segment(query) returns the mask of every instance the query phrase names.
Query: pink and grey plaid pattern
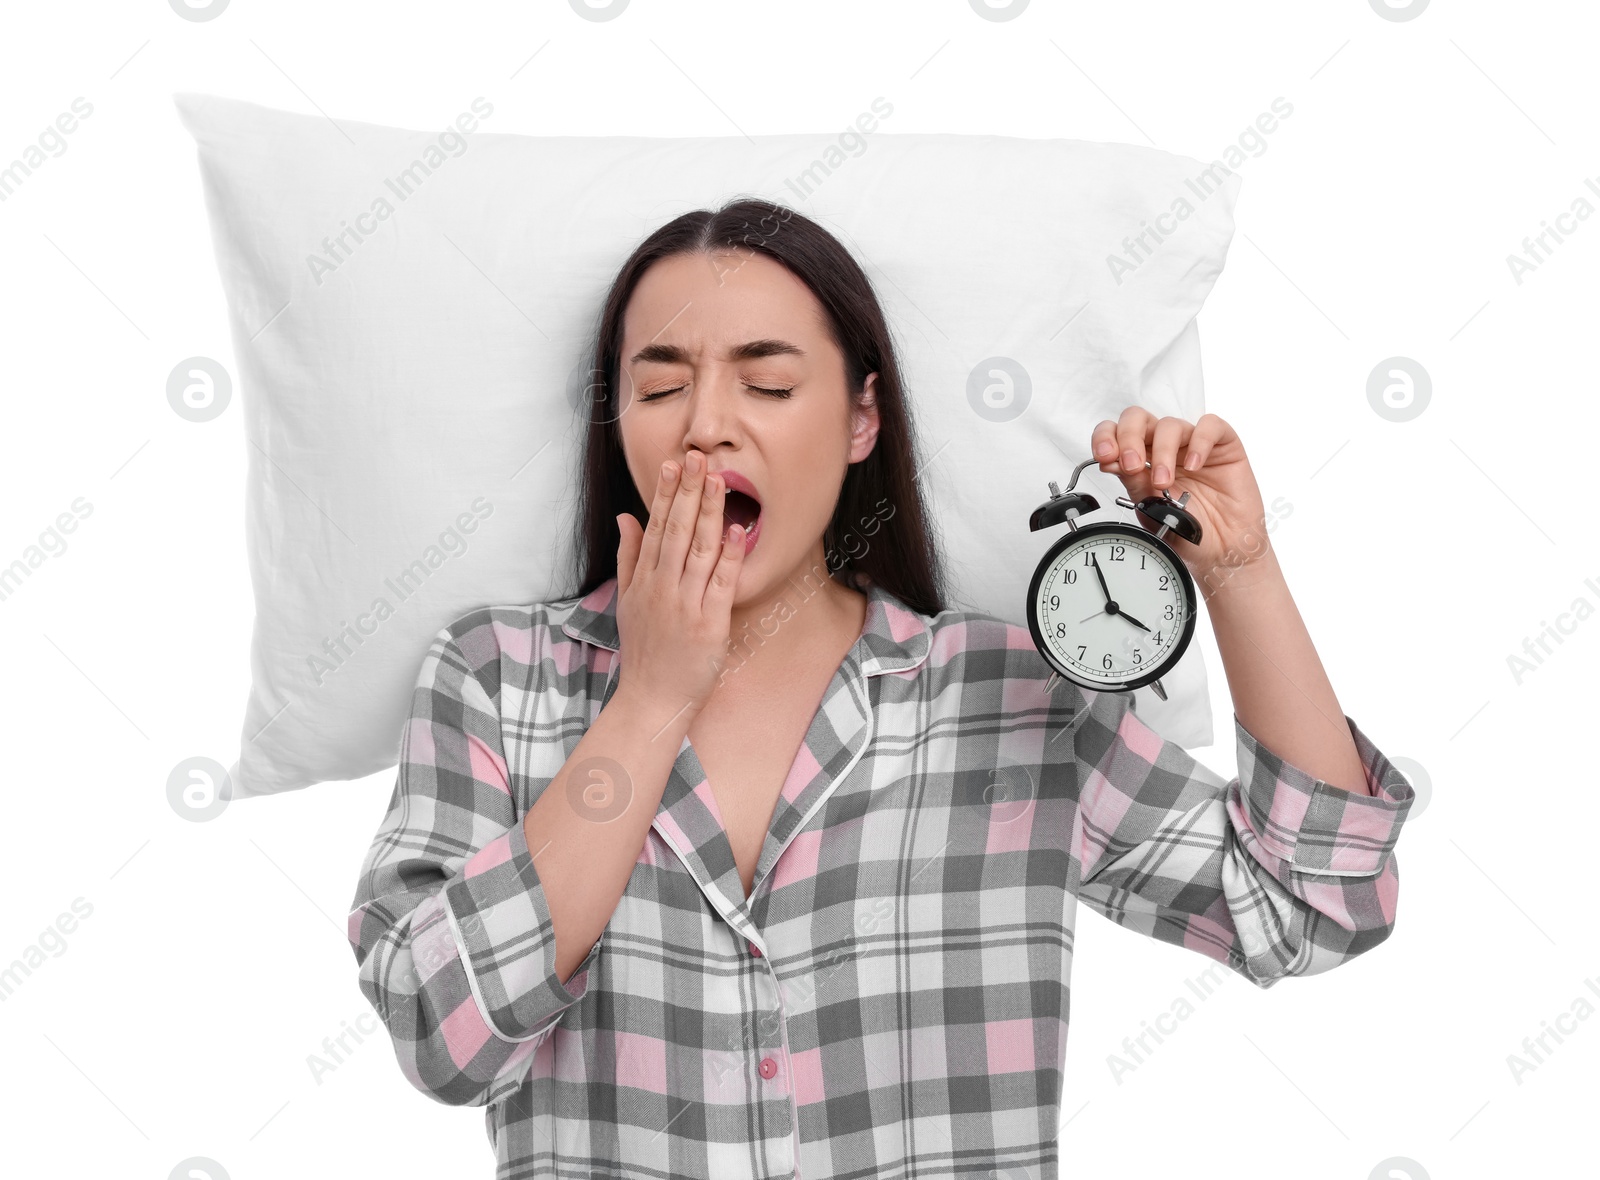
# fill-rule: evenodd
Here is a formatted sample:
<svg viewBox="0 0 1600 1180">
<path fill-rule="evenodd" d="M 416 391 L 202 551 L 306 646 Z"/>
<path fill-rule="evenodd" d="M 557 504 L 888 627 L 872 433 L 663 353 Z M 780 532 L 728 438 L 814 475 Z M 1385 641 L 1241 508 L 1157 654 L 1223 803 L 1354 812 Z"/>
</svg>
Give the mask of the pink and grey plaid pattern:
<svg viewBox="0 0 1600 1180">
<path fill-rule="evenodd" d="M 1227 782 L 1140 722 L 1127 695 L 1043 687 L 1049 672 L 1025 628 L 971 611 L 922 616 L 872 582 L 864 632 L 828 687 L 775 807 L 748 902 L 701 763 L 685 738 L 627 889 L 602 937 L 569 981 L 555 975 L 550 910 L 520 822 L 609 699 L 618 665 L 614 578 L 583 598 L 477 609 L 438 632 L 423 662 L 401 746 L 397 785 L 361 871 L 348 928 L 362 991 L 387 1026 L 405 1077 L 440 1103 L 484 1106 L 498 1177 L 715 1178 L 1055 1177 L 1077 899 L 1126 927 L 1214 958 L 1261 987 L 1334 967 L 1384 941 L 1394 926 L 1398 881 L 1394 847 L 1414 789 L 1347 716 L 1373 794 L 1359 797 L 1324 785 L 1259 744 L 1234 718 L 1240 778 Z"/>
</svg>

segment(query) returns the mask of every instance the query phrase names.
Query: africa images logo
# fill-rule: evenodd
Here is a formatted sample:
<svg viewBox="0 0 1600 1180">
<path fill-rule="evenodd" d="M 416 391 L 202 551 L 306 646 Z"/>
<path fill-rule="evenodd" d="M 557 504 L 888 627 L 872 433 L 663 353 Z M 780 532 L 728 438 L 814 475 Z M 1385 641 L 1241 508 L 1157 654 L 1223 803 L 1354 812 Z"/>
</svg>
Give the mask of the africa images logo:
<svg viewBox="0 0 1600 1180">
<path fill-rule="evenodd" d="M 355 215 L 353 222 L 341 219 L 341 230 L 321 240 L 322 254 L 308 253 L 306 261 L 316 285 L 321 286 L 326 275 L 332 273 L 353 256 L 355 249 L 378 230 L 379 223 L 387 221 L 397 212 L 397 204 L 390 201 L 387 195 L 380 193 L 371 200 L 368 209 Z M 464 111 L 458 115 L 454 126 L 440 133 L 403 169 L 382 182 L 400 204 L 410 199 L 425 180 L 452 158 L 458 158 L 468 150 L 467 136 L 478 129 L 478 121 Z M 478 96 L 469 104 L 480 120 L 489 117 L 494 109 L 487 99 Z"/>
<path fill-rule="evenodd" d="M 1293 114 L 1294 106 L 1280 95 L 1270 102 L 1270 111 L 1264 111 L 1223 150 L 1221 156 L 1192 177 L 1185 178 L 1184 185 L 1189 195 L 1180 194 L 1172 200 L 1169 209 L 1156 215 L 1149 221 L 1141 221 L 1139 232 L 1122 239 L 1123 254 L 1107 254 L 1106 263 L 1117 286 L 1121 286 L 1126 276 L 1138 270 L 1181 225 L 1196 213 L 1197 207 L 1221 189 L 1226 180 L 1250 158 L 1264 155 L 1269 145 L 1266 137 L 1278 130 L 1281 122 Z"/>
</svg>

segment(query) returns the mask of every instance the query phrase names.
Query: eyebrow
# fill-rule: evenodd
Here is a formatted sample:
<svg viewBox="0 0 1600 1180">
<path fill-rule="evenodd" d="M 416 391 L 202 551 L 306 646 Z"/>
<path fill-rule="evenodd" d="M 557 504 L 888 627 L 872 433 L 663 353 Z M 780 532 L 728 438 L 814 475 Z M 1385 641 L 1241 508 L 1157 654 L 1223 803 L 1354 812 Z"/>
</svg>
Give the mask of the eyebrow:
<svg viewBox="0 0 1600 1180">
<path fill-rule="evenodd" d="M 730 360 L 744 361 L 782 355 L 806 356 L 804 350 L 789 342 L 778 339 L 767 338 L 750 341 L 734 346 L 730 351 Z M 678 345 L 653 342 L 638 350 L 629 363 L 689 363 L 690 358 L 687 350 Z"/>
</svg>

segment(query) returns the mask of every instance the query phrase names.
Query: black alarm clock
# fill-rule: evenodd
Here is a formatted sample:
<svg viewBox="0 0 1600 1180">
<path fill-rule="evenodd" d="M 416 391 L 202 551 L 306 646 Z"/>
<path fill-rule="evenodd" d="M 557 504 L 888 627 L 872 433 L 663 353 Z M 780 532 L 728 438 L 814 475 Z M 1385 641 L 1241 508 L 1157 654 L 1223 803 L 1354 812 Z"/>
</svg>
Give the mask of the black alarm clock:
<svg viewBox="0 0 1600 1180">
<path fill-rule="evenodd" d="M 1061 678 L 1092 691 L 1126 692 L 1149 684 L 1162 700 L 1168 699 L 1160 679 L 1182 657 L 1194 634 L 1198 602 L 1194 582 L 1185 562 L 1163 538 L 1167 531 L 1196 544 L 1203 534 L 1198 520 L 1184 509 L 1189 493 L 1175 500 L 1165 491 L 1137 502 L 1120 496 L 1115 501 L 1153 522 L 1153 531 L 1134 520 L 1108 520 L 1080 525 L 1078 517 L 1100 510 L 1099 502 L 1090 494 L 1073 492 L 1081 472 L 1098 461 L 1092 458 L 1077 466 L 1065 492 L 1049 482 L 1051 497 L 1032 512 L 1028 526 L 1032 532 L 1064 523 L 1069 530 L 1042 555 L 1027 592 L 1027 619 L 1035 645 L 1052 669 L 1046 692 Z"/>
</svg>

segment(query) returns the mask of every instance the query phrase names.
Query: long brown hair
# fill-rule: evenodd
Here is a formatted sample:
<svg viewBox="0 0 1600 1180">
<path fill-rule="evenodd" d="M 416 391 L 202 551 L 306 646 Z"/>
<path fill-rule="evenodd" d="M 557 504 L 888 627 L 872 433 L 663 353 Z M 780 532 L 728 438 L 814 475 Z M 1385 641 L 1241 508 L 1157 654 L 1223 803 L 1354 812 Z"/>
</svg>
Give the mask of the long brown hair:
<svg viewBox="0 0 1600 1180">
<path fill-rule="evenodd" d="M 761 199 L 739 198 L 717 209 L 686 212 L 651 233 L 623 264 L 608 293 L 592 344 L 589 379 L 578 405 L 589 419 L 581 475 L 581 597 L 617 574 L 618 514 L 628 511 L 643 524 L 650 516 L 626 466 L 619 429 L 619 374 L 624 312 L 637 283 L 652 264 L 668 256 L 744 248 L 773 258 L 803 281 L 823 306 L 834 342 L 843 355 L 853 410 L 866 404 L 865 382 L 869 373 L 878 373 L 874 394 L 881 426 L 869 457 L 850 465 L 823 541 L 829 574 L 843 570 L 864 573 L 915 610 L 931 616 L 946 608 L 944 574 L 916 480 L 914 429 L 904 402 L 902 380 L 884 314 L 865 274 L 845 247 L 818 223 L 789 208 Z"/>
</svg>

